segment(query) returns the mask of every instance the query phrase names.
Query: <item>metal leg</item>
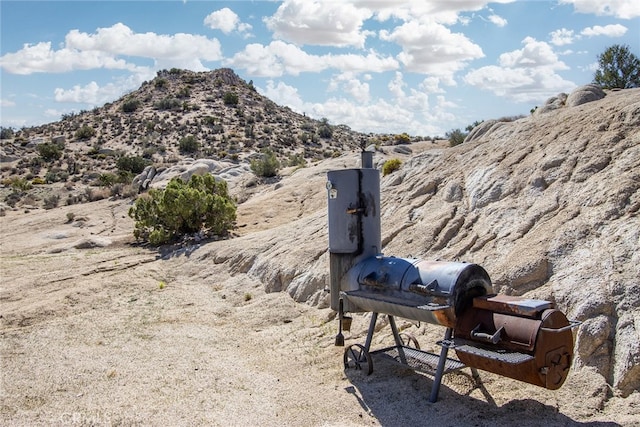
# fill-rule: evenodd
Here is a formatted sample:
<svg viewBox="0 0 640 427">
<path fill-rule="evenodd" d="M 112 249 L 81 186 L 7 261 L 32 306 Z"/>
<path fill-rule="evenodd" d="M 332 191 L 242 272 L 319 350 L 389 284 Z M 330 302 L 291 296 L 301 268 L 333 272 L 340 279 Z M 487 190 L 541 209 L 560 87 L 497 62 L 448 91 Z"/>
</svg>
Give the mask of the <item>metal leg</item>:
<svg viewBox="0 0 640 427">
<path fill-rule="evenodd" d="M 400 360 L 402 364 L 407 364 L 406 357 L 404 351 L 402 340 L 400 338 L 396 324 L 394 316 L 388 315 L 390 325 L 398 351 Z"/>
<path fill-rule="evenodd" d="M 378 313 L 373 312 L 371 319 L 367 336 L 364 346 L 367 352 L 371 349 L 370 348 L 372 340 L 375 327 L 377 321 Z"/>
<path fill-rule="evenodd" d="M 472 374 L 472 377 L 476 383 L 476 385 L 479 385 L 481 380 L 480 379 L 480 375 L 478 371 L 475 367 L 471 367 L 470 369 Z"/>
<path fill-rule="evenodd" d="M 434 381 L 429 401 L 434 404 L 437 400 L 447 358 L 448 350 L 448 346 L 445 344 L 451 339 L 453 330 L 452 328 L 447 328 L 445 334 L 444 341 L 442 346 L 437 368 L 435 374 Z"/>
</svg>

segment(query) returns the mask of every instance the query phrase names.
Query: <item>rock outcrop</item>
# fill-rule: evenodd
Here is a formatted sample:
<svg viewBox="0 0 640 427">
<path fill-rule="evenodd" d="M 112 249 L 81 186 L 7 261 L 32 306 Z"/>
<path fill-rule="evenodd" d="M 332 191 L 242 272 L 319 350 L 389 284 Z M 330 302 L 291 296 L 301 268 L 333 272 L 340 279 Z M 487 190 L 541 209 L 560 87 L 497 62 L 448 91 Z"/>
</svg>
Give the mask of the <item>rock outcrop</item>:
<svg viewBox="0 0 640 427">
<path fill-rule="evenodd" d="M 170 167 L 158 170 L 153 166 L 148 166 L 138 175 L 133 179 L 132 183 L 142 191 L 152 188 L 164 188 L 172 178 L 177 177 L 186 182 L 194 175 L 212 174 L 214 176 L 225 180 L 229 185 L 232 188 L 240 178 L 251 172 L 247 163 L 240 164 L 210 159 L 196 159 L 187 158 Z"/>
<path fill-rule="evenodd" d="M 570 317 L 582 322 L 576 333 L 576 369 L 593 369 L 624 397 L 640 387 L 640 178 L 640 88 L 615 92 L 577 108 L 559 107 L 554 114 L 542 114 L 506 123 L 485 123 L 472 139 L 454 148 L 428 150 L 405 161 L 399 170 L 382 179 L 382 220 L 384 253 L 390 255 L 468 261 L 482 264 L 492 276 L 496 292 L 554 300 Z M 328 263 L 324 182 L 326 169 L 358 166 L 357 155 L 328 160 L 321 170 L 303 170 L 282 180 L 277 189 L 256 197 L 239 206 L 240 211 L 260 207 L 266 221 L 277 222 L 279 216 L 285 216 L 281 226 L 203 248 L 203 256 L 228 264 L 232 271 L 248 274 L 263 282 L 268 291 L 285 291 L 298 301 L 326 307 Z"/>
</svg>

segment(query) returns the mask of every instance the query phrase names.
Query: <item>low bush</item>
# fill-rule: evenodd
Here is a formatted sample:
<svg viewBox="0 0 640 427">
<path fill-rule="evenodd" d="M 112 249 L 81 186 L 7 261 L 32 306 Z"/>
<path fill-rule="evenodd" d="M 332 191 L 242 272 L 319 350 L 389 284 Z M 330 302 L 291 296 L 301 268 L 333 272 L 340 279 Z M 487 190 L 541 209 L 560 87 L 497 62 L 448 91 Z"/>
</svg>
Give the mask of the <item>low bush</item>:
<svg viewBox="0 0 640 427">
<path fill-rule="evenodd" d="M 237 94 L 233 92 L 225 92 L 223 100 L 224 100 L 224 104 L 228 106 L 234 106 L 238 105 L 239 99 Z"/>
<path fill-rule="evenodd" d="M 75 134 L 75 138 L 79 140 L 85 140 L 90 138 L 96 135 L 96 133 L 95 129 L 90 126 L 86 125 L 83 125 L 82 127 L 77 130 Z"/>
<path fill-rule="evenodd" d="M 448 140 L 451 147 L 455 146 L 463 143 L 467 135 L 467 134 L 459 129 L 455 129 L 446 133 L 445 136 Z"/>
<path fill-rule="evenodd" d="M 192 135 L 188 135 L 188 136 L 181 138 L 179 142 L 179 149 L 181 153 L 197 153 L 200 147 L 197 139 Z"/>
<path fill-rule="evenodd" d="M 41 158 L 46 162 L 51 162 L 59 159 L 62 155 L 62 149 L 57 144 L 49 143 L 42 143 L 37 146 L 37 151 Z"/>
<path fill-rule="evenodd" d="M 130 98 L 126 100 L 125 100 L 123 104 L 122 105 L 122 111 L 126 113 L 130 113 L 134 112 L 138 109 L 140 105 L 140 101 L 138 99 L 134 98 Z"/>
<path fill-rule="evenodd" d="M 400 159 L 394 158 L 395 159 L 390 159 L 386 161 L 383 165 L 382 171 L 384 176 L 388 175 L 399 169 L 402 163 Z"/>
<path fill-rule="evenodd" d="M 277 158 L 274 152 L 269 149 L 265 149 L 262 154 L 261 159 L 255 159 L 251 160 L 250 165 L 251 170 L 256 176 L 263 177 L 271 177 L 276 176 L 280 168 L 280 163 Z"/>
<path fill-rule="evenodd" d="M 45 198 L 43 203 L 44 209 L 52 209 L 57 207 L 60 199 L 60 196 L 56 194 L 50 196 Z"/>
<path fill-rule="evenodd" d="M 203 176 L 193 175 L 187 184 L 178 178 L 173 178 L 165 189 L 151 189 L 146 196 L 138 198 L 128 212 L 130 217 L 135 220 L 134 236 L 138 240 L 146 241 L 155 246 L 172 242 L 183 236 L 194 233 L 202 232 L 206 234 L 223 236 L 227 234 L 234 224 L 236 219 L 236 206 L 228 192 L 226 182 L 217 180 L 209 173 Z"/>
<path fill-rule="evenodd" d="M 142 172 L 146 166 L 150 164 L 150 162 L 144 158 L 140 156 L 124 156 L 117 159 L 116 166 L 119 171 L 127 171 L 136 174 L 138 174 Z"/>
</svg>

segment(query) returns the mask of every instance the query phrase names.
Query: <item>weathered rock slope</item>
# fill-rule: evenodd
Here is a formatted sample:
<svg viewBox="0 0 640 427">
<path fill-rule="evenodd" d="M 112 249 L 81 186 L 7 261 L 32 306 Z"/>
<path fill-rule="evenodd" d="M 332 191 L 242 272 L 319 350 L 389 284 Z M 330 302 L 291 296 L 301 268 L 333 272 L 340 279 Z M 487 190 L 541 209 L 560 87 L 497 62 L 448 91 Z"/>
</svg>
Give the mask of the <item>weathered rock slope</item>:
<svg viewBox="0 0 640 427">
<path fill-rule="evenodd" d="M 583 322 L 577 332 L 576 367 L 592 367 L 624 397 L 640 387 L 640 189 L 640 89 L 611 92 L 604 99 L 500 124 L 477 139 L 454 148 L 432 149 L 407 159 L 400 170 L 382 179 L 382 217 L 384 254 L 467 261 L 479 263 L 490 272 L 497 292 L 551 299 L 573 319 Z M 255 197 L 240 207 L 240 213 L 254 210 L 264 215 L 254 223 L 268 228 L 283 222 L 283 226 L 210 247 L 216 262 L 226 262 L 232 271 L 246 273 L 263 281 L 268 292 L 286 290 L 295 300 L 325 306 L 328 258 L 323 186 L 326 169 L 358 166 L 356 154 L 323 163 L 323 167 L 303 170 L 282 181 L 277 189 Z"/>
</svg>

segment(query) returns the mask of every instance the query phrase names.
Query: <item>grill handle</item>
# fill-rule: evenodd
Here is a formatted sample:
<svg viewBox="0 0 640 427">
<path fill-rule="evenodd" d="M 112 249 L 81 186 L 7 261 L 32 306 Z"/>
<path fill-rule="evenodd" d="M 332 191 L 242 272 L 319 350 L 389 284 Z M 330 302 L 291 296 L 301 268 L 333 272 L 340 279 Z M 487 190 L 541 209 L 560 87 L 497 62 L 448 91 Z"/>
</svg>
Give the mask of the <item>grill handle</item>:
<svg viewBox="0 0 640 427">
<path fill-rule="evenodd" d="M 569 320 L 569 325 L 563 327 L 557 328 L 540 327 L 539 329 L 542 331 L 553 333 L 558 333 L 566 331 L 578 326 L 583 323 L 581 321 L 571 320 Z"/>
<path fill-rule="evenodd" d="M 496 345 L 501 339 L 501 334 L 505 327 L 501 327 L 493 334 L 483 332 L 479 332 L 481 325 L 482 324 L 478 324 L 470 333 L 471 337 L 481 341 L 484 341 Z"/>
</svg>

